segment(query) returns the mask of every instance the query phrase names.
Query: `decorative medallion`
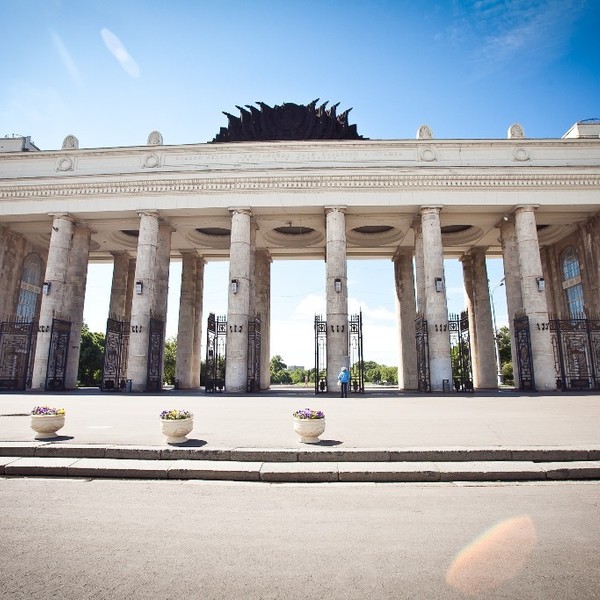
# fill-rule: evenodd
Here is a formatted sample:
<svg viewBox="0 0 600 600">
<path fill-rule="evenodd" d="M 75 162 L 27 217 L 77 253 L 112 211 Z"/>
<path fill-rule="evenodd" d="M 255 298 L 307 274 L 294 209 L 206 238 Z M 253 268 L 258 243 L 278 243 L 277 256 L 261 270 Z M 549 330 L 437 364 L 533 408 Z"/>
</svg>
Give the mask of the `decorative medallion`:
<svg viewBox="0 0 600 600">
<path fill-rule="evenodd" d="M 356 125 L 348 125 L 348 119 L 349 109 L 337 116 L 338 103 L 326 109 L 328 101 L 317 107 L 318 98 L 306 106 L 292 103 L 286 103 L 271 107 L 262 102 L 257 102 L 258 108 L 249 104 L 244 108 L 236 105 L 240 113 L 240 117 L 224 112 L 229 121 L 227 128 L 222 128 L 212 142 L 257 141 L 335 139 L 359 140 L 364 138 L 358 134 Z"/>
<path fill-rule="evenodd" d="M 74 168 L 74 164 L 73 160 L 69 157 L 62 157 L 57 160 L 56 170 L 63 172 L 72 171 Z"/>
</svg>

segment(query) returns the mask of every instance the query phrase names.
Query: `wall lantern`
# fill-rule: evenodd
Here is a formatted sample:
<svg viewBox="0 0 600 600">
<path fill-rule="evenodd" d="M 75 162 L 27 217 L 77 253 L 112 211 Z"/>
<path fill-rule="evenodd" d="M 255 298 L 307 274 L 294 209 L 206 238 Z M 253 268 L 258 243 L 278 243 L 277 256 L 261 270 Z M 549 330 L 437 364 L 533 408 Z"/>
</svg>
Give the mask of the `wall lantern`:
<svg viewBox="0 0 600 600">
<path fill-rule="evenodd" d="M 237 294 L 238 290 L 238 279 L 232 279 L 230 288 L 232 293 L 235 294 Z"/>
<path fill-rule="evenodd" d="M 143 291 L 143 282 L 141 281 L 136 281 L 135 286 L 135 288 L 136 294 L 141 295 Z"/>
<path fill-rule="evenodd" d="M 44 282 L 43 285 L 43 294 L 45 295 L 49 295 L 51 288 L 51 282 Z"/>
<path fill-rule="evenodd" d="M 340 293 L 342 290 L 342 281 L 340 278 L 336 278 L 334 281 L 334 289 L 336 293 Z"/>
<path fill-rule="evenodd" d="M 441 277 L 436 277 L 434 281 L 435 287 L 435 291 L 437 292 L 441 292 L 443 289 L 443 281 Z"/>
<path fill-rule="evenodd" d="M 537 288 L 540 292 L 545 290 L 545 281 L 543 277 L 537 277 L 536 280 Z"/>
</svg>

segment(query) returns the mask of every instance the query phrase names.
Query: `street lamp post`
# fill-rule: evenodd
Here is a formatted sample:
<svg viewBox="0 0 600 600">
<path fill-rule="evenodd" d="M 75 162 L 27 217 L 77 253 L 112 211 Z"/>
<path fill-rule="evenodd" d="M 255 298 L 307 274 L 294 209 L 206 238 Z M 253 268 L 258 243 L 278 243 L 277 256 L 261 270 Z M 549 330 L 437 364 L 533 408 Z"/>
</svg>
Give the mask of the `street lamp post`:
<svg viewBox="0 0 600 600">
<path fill-rule="evenodd" d="M 501 368 L 499 348 L 498 337 L 498 332 L 496 322 L 496 318 L 494 296 L 494 292 L 500 287 L 504 285 L 505 281 L 505 276 L 500 281 L 490 292 L 490 296 L 492 315 L 492 320 L 494 335 L 495 356 L 496 360 L 497 374 L 497 381 L 499 386 L 503 384 L 503 376 Z"/>
</svg>

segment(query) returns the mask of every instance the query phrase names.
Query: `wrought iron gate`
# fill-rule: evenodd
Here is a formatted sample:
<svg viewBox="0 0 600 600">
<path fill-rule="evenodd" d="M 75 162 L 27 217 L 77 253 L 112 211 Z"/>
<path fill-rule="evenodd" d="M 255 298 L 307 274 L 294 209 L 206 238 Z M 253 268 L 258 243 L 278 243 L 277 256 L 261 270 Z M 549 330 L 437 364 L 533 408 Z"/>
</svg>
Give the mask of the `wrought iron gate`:
<svg viewBox="0 0 600 600">
<path fill-rule="evenodd" d="M 151 317 L 149 334 L 148 347 L 147 380 L 146 391 L 158 391 L 162 390 L 162 369 L 163 365 L 162 361 L 164 346 L 164 320 Z"/>
<path fill-rule="evenodd" d="M 104 391 L 112 391 L 125 389 L 130 331 L 130 321 L 109 318 L 107 321 L 103 365 L 103 373 L 100 388 Z"/>
<path fill-rule="evenodd" d="M 516 360 L 518 365 L 519 383 L 519 390 L 536 391 L 532 357 L 529 324 L 529 318 L 525 315 L 517 315 L 514 320 L 514 325 L 516 352 Z"/>
<path fill-rule="evenodd" d="M 316 315 L 314 323 L 315 341 L 315 394 L 327 392 L 327 325 L 320 315 Z"/>
<path fill-rule="evenodd" d="M 429 361 L 428 331 L 427 326 L 427 321 L 422 315 L 418 315 L 415 321 L 416 344 L 417 366 L 418 390 L 422 392 L 431 392 L 430 382 Z"/>
<path fill-rule="evenodd" d="M 23 321 L 15 319 L 0 322 L 0 389 L 25 391 L 31 383 L 37 328 L 37 323 L 32 321 Z"/>
<path fill-rule="evenodd" d="M 472 363 L 470 348 L 469 323 L 468 311 L 464 311 L 459 314 L 449 314 L 448 326 L 450 338 L 452 373 L 454 387 L 457 392 L 461 391 L 472 392 L 473 388 Z"/>
<path fill-rule="evenodd" d="M 577 318 L 579 319 L 550 319 L 550 324 L 557 376 L 557 387 L 563 391 L 600 390 L 600 319 Z"/>
<path fill-rule="evenodd" d="M 363 347 L 362 324 L 362 310 L 358 315 L 351 315 L 349 324 L 350 368 L 351 380 L 350 384 L 354 393 L 358 392 L 364 393 L 364 370 Z"/>
<path fill-rule="evenodd" d="M 55 318 L 52 320 L 51 335 L 49 350 L 45 386 L 45 391 L 65 391 L 65 373 L 66 369 L 71 328 L 72 322 Z"/>
<path fill-rule="evenodd" d="M 248 321 L 248 347 L 247 370 L 247 392 L 253 392 L 260 391 L 260 365 L 261 343 L 261 322 L 260 318 L 256 317 Z"/>
<path fill-rule="evenodd" d="M 207 339 L 205 369 L 205 393 L 223 392 L 225 384 L 227 319 L 226 316 L 221 316 L 215 317 L 215 313 L 210 313 L 208 318 L 207 327 Z"/>
</svg>

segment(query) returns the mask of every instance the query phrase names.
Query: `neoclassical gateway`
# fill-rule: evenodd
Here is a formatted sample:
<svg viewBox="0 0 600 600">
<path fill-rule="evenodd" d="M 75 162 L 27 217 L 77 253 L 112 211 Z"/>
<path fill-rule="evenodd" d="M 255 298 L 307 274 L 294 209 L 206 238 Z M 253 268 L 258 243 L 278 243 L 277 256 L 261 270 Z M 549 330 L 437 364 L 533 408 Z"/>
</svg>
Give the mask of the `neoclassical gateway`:
<svg viewBox="0 0 600 600">
<path fill-rule="evenodd" d="M 321 382 L 316 391 L 333 389 L 341 366 L 361 367 L 349 349 L 360 336 L 361 321 L 348 313 L 347 258 L 388 258 L 394 262 L 400 348 L 400 389 L 430 391 L 497 388 L 497 371 L 486 257 L 503 257 L 516 387 L 525 390 L 600 390 L 600 120 L 578 121 L 561 139 L 528 139 L 518 124 L 509 127 L 507 139 L 440 140 L 424 125 L 413 140 L 363 140 L 344 112 L 314 102 L 306 106 L 292 104 L 239 107 L 239 116 L 227 114 L 228 123 L 210 143 L 169 146 L 153 131 L 144 146 L 82 149 L 76 137 L 68 136 L 59 150 L 39 151 L 29 138 L 0 138 L 0 387 L 4 389 L 73 389 L 76 381 L 88 262 L 114 262 L 102 388 L 144 391 L 162 388 L 162 353 L 170 260 L 182 261 L 176 370 L 179 388 L 199 388 L 201 359 L 207 363 L 206 389 L 245 392 L 269 387 L 270 262 L 298 258 L 326 261 L 326 314 L 315 318 L 315 354 Z M 227 316 L 202 315 L 204 265 L 212 260 L 229 260 Z M 458 318 L 448 316 L 444 267 L 444 257 L 461 258 L 468 310 Z M 206 340 L 207 353 L 201 357 L 201 340 Z"/>
</svg>

